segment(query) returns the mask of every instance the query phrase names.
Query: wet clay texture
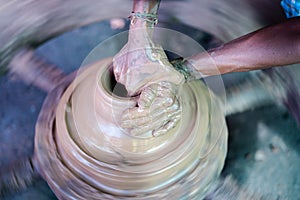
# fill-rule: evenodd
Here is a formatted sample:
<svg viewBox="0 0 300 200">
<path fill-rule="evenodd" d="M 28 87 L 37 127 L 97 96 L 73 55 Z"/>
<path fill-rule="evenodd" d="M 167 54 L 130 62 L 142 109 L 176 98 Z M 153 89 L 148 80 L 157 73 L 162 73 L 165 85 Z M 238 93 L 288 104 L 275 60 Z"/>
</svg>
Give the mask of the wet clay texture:
<svg viewBox="0 0 300 200">
<path fill-rule="evenodd" d="M 177 125 L 166 133 L 157 137 L 149 135 L 133 136 L 120 126 L 122 114 L 128 109 L 136 105 L 135 99 L 131 97 L 122 97 L 112 92 L 117 88 L 112 84 L 110 64 L 113 60 L 109 57 L 79 71 L 73 82 L 69 85 L 75 74 L 68 77 L 54 90 L 50 93 L 45 101 L 36 126 L 35 147 L 35 164 L 43 177 L 59 199 L 176 199 L 201 199 L 214 183 L 223 167 L 227 148 L 227 129 L 224 117 L 219 101 L 201 81 L 193 81 L 183 84 L 178 90 L 178 99 L 181 106 L 181 116 Z"/>
</svg>

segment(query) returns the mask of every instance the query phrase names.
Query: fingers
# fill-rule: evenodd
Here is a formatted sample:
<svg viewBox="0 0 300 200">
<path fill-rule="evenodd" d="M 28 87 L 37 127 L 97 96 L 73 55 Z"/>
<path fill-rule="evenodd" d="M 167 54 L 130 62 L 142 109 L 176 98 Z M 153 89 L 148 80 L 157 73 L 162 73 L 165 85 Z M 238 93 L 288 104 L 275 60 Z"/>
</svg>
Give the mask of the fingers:
<svg viewBox="0 0 300 200">
<path fill-rule="evenodd" d="M 156 130 L 153 131 L 152 135 L 155 137 L 157 137 L 166 133 L 172 129 L 176 126 L 180 119 L 180 114 L 179 112 L 176 116 L 172 117 L 172 120 L 167 122 L 164 126 L 162 126 Z"/>
<path fill-rule="evenodd" d="M 162 104 L 162 106 L 166 107 L 171 105 L 174 103 L 175 91 L 171 83 L 165 82 L 161 82 L 157 84 L 153 84 L 147 87 L 143 90 L 141 94 L 138 102 L 138 106 L 143 108 L 150 107 L 155 99 L 156 97 L 156 103 L 161 102 Z"/>
<path fill-rule="evenodd" d="M 150 85 L 151 86 L 145 88 L 141 93 L 140 97 L 138 101 L 138 106 L 143 108 L 150 107 L 152 104 L 154 100 L 157 95 L 158 84 L 154 84 Z"/>
<path fill-rule="evenodd" d="M 172 118 L 175 113 L 176 115 L 179 110 L 180 112 L 178 103 L 175 104 L 169 107 L 165 108 L 157 106 L 154 110 L 148 109 L 141 109 L 137 107 L 128 110 L 122 117 L 122 127 L 125 128 L 137 128 L 143 126 L 147 126 L 156 123 L 156 121 L 160 121 L 161 124 L 164 124 L 168 119 Z M 155 125 L 151 126 L 154 127 Z"/>
<path fill-rule="evenodd" d="M 130 133 L 133 136 L 138 136 L 151 133 L 154 136 L 159 136 L 167 132 L 176 126 L 180 119 L 180 115 L 181 113 L 180 111 L 176 111 L 172 113 L 161 112 L 157 112 L 157 116 L 151 117 L 136 118 L 136 119 L 124 123 L 131 124 L 126 128 L 131 128 Z"/>
<path fill-rule="evenodd" d="M 171 88 L 171 84 L 165 83 L 161 83 L 157 84 L 150 85 L 150 86 L 143 90 L 138 101 L 138 106 L 125 111 L 122 117 L 123 122 L 132 121 L 137 125 L 142 125 L 145 123 L 150 123 L 156 118 L 160 117 L 165 114 L 171 113 L 177 111 L 179 108 L 179 102 L 176 97 L 172 87 Z M 144 118 L 149 120 L 144 121 Z"/>
<path fill-rule="evenodd" d="M 130 134 L 134 136 L 138 136 L 151 133 L 154 136 L 158 136 L 163 134 L 167 132 L 176 126 L 180 119 L 181 113 L 179 101 L 176 96 L 176 90 L 172 84 L 167 82 L 162 82 L 160 83 L 151 85 L 143 90 L 138 101 L 138 106 L 125 111 L 122 117 L 122 128 L 129 130 Z"/>
</svg>

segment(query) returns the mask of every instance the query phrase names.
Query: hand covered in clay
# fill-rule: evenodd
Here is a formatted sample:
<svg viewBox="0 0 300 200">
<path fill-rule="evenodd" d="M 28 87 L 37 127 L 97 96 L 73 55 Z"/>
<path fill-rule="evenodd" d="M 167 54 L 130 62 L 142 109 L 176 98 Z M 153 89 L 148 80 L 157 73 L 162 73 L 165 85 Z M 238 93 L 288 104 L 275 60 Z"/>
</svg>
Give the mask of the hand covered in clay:
<svg viewBox="0 0 300 200">
<path fill-rule="evenodd" d="M 113 60 L 114 72 L 116 81 L 122 83 L 126 87 L 129 97 L 140 93 L 142 89 L 152 84 L 164 81 L 167 81 L 178 85 L 184 82 L 184 76 L 174 69 L 168 60 L 166 55 L 164 51 L 161 46 L 154 44 L 150 38 L 149 34 L 146 30 L 142 29 L 139 29 L 130 31 L 128 42 L 114 58 Z"/>
<path fill-rule="evenodd" d="M 174 128 L 179 121 L 181 112 L 180 107 L 179 101 L 176 96 L 177 90 L 177 86 L 169 82 L 159 82 L 151 85 L 143 89 L 139 98 L 138 103 L 138 107 L 134 107 L 126 111 L 125 112 L 122 117 L 122 128 L 129 129 L 131 136 L 140 136 L 147 135 L 158 136 L 163 134 Z"/>
</svg>

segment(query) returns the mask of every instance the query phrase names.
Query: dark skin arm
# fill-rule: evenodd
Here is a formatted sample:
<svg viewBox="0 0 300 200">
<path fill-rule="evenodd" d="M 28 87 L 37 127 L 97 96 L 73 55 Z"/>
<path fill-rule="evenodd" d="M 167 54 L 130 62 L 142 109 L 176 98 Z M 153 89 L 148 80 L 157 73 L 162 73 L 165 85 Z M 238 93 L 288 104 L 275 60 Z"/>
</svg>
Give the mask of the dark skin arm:
<svg viewBox="0 0 300 200">
<path fill-rule="evenodd" d="M 256 31 L 231 41 L 217 48 L 209 50 L 208 53 L 201 53 L 193 56 L 187 59 L 187 62 L 191 64 L 195 74 L 192 74 L 199 78 L 199 74 L 196 73 L 199 72 L 203 75 L 207 76 L 235 72 L 248 71 L 267 68 L 275 66 L 280 66 L 292 64 L 300 62 L 300 17 L 290 19 L 283 23 L 267 27 Z M 217 70 L 213 66 L 217 66 Z"/>
</svg>

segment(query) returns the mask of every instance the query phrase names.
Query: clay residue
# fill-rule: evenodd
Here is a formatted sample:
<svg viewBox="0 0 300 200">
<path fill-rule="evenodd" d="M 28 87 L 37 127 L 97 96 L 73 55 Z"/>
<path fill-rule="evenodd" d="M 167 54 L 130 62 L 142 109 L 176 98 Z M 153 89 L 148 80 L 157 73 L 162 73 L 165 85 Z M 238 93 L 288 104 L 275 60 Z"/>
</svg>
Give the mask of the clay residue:
<svg viewBox="0 0 300 200">
<path fill-rule="evenodd" d="M 179 101 L 176 95 L 177 90 L 175 85 L 168 82 L 159 82 L 161 83 L 151 85 L 143 90 L 138 101 L 138 106 L 125 111 L 124 115 L 122 117 L 122 127 L 130 130 L 130 134 L 133 136 L 158 136 L 168 132 L 170 130 L 176 126 L 180 119 L 181 115 L 181 109 Z"/>
<path fill-rule="evenodd" d="M 176 71 L 168 60 L 166 55 L 163 49 L 160 45 L 154 44 L 150 37 L 149 30 L 143 29 L 137 29 L 135 30 L 131 30 L 128 42 L 117 55 L 113 58 L 114 72 L 117 81 L 125 85 L 129 95 L 134 95 L 138 94 L 146 87 L 152 84 L 157 83 L 164 81 L 167 81 L 178 85 L 184 82 L 184 78 L 183 75 Z"/>
</svg>

